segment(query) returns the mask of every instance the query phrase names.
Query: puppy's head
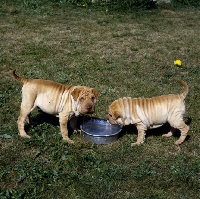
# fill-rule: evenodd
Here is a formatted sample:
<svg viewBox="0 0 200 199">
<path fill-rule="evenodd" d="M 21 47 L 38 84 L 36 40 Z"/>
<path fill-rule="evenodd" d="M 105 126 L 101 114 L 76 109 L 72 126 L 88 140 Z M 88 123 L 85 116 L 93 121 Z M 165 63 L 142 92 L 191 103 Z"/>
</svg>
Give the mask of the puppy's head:
<svg viewBox="0 0 200 199">
<path fill-rule="evenodd" d="M 81 114 L 90 114 L 94 113 L 95 109 L 95 105 L 97 97 L 98 97 L 99 93 L 96 89 L 87 87 L 76 87 L 71 93 L 72 96 L 75 101 L 76 101 L 77 105 L 77 111 Z"/>
<path fill-rule="evenodd" d="M 116 100 L 109 106 L 108 111 L 108 119 L 111 124 L 120 124 L 118 125 L 122 126 L 124 125 L 124 121 L 123 120 L 121 108 L 119 103 L 118 100 Z"/>
</svg>

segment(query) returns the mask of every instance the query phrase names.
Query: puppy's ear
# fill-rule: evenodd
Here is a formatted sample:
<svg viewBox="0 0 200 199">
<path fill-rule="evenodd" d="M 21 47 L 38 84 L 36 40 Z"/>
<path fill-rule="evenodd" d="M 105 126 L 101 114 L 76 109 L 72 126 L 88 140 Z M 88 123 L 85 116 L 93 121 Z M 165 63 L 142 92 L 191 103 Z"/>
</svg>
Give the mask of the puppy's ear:
<svg viewBox="0 0 200 199">
<path fill-rule="evenodd" d="M 120 113 L 117 111 L 113 111 L 112 118 L 115 120 L 120 117 Z"/>
<path fill-rule="evenodd" d="M 92 88 L 92 92 L 94 93 L 96 99 L 99 95 L 99 93 L 96 89 Z"/>
<path fill-rule="evenodd" d="M 79 88 L 75 88 L 71 93 L 71 94 L 76 102 L 77 98 L 78 100 L 79 93 L 83 90 Z"/>
</svg>

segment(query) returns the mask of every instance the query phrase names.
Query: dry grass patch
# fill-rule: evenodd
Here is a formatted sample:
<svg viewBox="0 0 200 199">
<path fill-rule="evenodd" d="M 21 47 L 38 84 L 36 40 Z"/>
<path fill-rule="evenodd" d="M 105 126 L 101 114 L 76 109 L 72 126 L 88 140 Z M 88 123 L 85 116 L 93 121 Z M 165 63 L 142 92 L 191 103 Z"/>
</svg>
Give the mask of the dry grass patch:
<svg viewBox="0 0 200 199">
<path fill-rule="evenodd" d="M 85 9 L 55 9 L 49 14 L 30 15 L 21 13 L 13 14 L 8 11 L 4 16 L 0 16 L 0 62 L 1 66 L 0 91 L 0 144 L 1 148 L 0 153 L 0 198 L 107 198 L 198 198 L 200 185 L 200 163 L 199 158 L 200 154 L 199 123 L 200 116 L 199 79 L 200 72 L 199 63 L 200 41 L 198 37 L 200 33 L 200 13 L 198 9 L 186 8 L 179 10 L 156 10 L 123 14 L 98 12 Z M 171 93 L 181 93 L 183 89 L 176 79 L 181 79 L 187 82 L 189 86 L 189 93 L 186 99 L 186 109 L 185 120 L 190 122 L 189 138 L 179 147 L 173 146 L 177 137 L 163 138 L 160 131 L 147 132 L 147 140 L 143 145 L 131 148 L 130 143 L 136 140 L 137 132 L 133 129 L 124 129 L 124 133 L 117 142 L 107 145 L 98 145 L 86 142 L 80 134 L 73 134 L 72 139 L 76 141 L 76 145 L 69 145 L 62 141 L 59 131 L 59 126 L 51 123 L 46 123 L 26 128 L 33 137 L 29 140 L 19 138 L 16 122 L 21 100 L 21 84 L 11 79 L 11 71 L 15 67 L 19 75 L 30 78 L 36 78 L 49 79 L 63 83 L 75 85 L 84 85 L 94 87 L 100 91 L 100 96 L 98 100 L 94 116 L 105 118 L 108 105 L 116 99 L 126 96 L 137 97 L 149 97 Z M 180 59 L 183 63 L 182 67 L 175 67 L 173 63 L 175 59 Z M 33 116 L 37 116 L 37 110 Z"/>
</svg>

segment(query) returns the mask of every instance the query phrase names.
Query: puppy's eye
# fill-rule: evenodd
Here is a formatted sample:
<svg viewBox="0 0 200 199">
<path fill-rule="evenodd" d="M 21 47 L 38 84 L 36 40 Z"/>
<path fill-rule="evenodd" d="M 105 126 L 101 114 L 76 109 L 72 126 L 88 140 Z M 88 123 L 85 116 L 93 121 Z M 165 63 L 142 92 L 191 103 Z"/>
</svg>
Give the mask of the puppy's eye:
<svg viewBox="0 0 200 199">
<path fill-rule="evenodd" d="M 91 96 L 91 100 L 95 100 L 95 99 L 94 95 L 92 98 Z"/>
<path fill-rule="evenodd" d="M 81 96 L 80 101 L 84 101 L 84 97 L 82 97 Z"/>
<path fill-rule="evenodd" d="M 113 115 L 109 114 L 110 117 L 113 117 L 111 116 Z"/>
</svg>

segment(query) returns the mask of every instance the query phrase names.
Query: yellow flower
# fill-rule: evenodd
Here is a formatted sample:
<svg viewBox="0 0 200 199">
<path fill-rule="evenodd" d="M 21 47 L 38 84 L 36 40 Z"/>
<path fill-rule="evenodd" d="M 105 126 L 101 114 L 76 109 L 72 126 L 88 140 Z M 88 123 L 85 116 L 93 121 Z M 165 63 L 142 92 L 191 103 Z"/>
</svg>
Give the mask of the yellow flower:
<svg viewBox="0 0 200 199">
<path fill-rule="evenodd" d="M 181 60 L 175 60 L 174 63 L 174 65 L 179 66 L 181 66 L 182 65 Z"/>
</svg>

